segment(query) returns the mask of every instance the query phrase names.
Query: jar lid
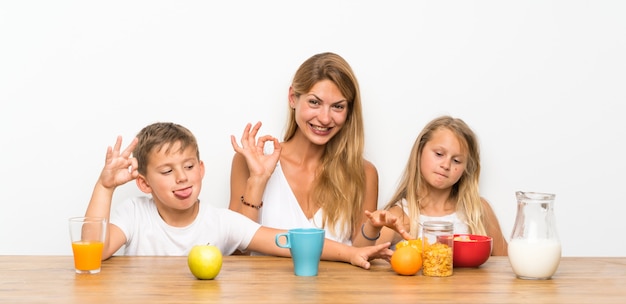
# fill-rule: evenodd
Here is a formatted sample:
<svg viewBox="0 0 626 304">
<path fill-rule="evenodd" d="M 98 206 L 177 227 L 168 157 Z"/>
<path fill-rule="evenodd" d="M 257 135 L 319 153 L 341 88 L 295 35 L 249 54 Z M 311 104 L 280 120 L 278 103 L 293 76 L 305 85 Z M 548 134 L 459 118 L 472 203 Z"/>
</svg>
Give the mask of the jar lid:
<svg viewBox="0 0 626 304">
<path fill-rule="evenodd" d="M 448 221 L 428 221 L 423 224 L 424 229 L 434 230 L 438 231 L 449 230 L 453 229 L 453 223 Z"/>
</svg>

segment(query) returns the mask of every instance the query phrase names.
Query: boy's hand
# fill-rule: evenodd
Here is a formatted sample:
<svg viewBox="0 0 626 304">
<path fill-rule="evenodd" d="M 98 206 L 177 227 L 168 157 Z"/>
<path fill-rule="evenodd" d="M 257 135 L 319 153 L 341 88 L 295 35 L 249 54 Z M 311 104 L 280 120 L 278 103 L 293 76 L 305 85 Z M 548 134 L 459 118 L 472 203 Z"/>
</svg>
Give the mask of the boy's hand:
<svg viewBox="0 0 626 304">
<path fill-rule="evenodd" d="M 356 252 L 351 256 L 350 261 L 352 265 L 361 267 L 365 269 L 369 269 L 371 265 L 369 261 L 376 259 L 383 259 L 389 262 L 393 252 L 389 247 L 391 243 L 387 242 L 387 243 L 380 244 L 372 246 L 362 247 L 352 247 Z"/>
<path fill-rule="evenodd" d="M 235 137 L 231 135 L 231 143 L 235 151 L 241 154 L 245 157 L 250 173 L 250 177 L 261 177 L 267 179 L 269 179 L 275 168 L 280 156 L 281 148 L 278 139 L 269 135 L 262 136 L 258 138 L 258 143 L 256 140 L 256 136 L 261 126 L 261 122 L 257 122 L 253 127 L 249 124 L 247 124 L 241 138 L 241 147 L 237 143 Z M 273 142 L 273 153 L 266 155 L 264 152 L 265 143 L 269 141 Z"/>
<path fill-rule="evenodd" d="M 387 210 L 377 210 L 373 212 L 366 210 L 365 214 L 368 218 L 372 226 L 377 227 L 382 227 L 384 226 L 389 228 L 400 234 L 401 237 L 405 239 L 411 239 L 411 235 L 406 231 L 402 222 L 399 218 Z"/>
<path fill-rule="evenodd" d="M 108 147 L 106 155 L 105 164 L 100 176 L 99 181 L 105 188 L 114 188 L 135 179 L 139 175 L 137 170 L 138 166 L 137 160 L 130 155 L 138 143 L 138 138 L 134 138 L 134 139 L 124 151 L 120 152 L 122 141 L 122 137 L 118 136 L 114 147 Z"/>
</svg>

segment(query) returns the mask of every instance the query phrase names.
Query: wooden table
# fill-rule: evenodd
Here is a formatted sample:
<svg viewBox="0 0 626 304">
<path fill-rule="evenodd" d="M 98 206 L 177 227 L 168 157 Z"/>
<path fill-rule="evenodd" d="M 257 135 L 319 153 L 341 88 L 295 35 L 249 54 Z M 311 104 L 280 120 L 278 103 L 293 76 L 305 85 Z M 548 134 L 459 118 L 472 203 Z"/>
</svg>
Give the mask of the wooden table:
<svg viewBox="0 0 626 304">
<path fill-rule="evenodd" d="M 493 303 L 626 303 L 626 257 L 612 258 L 590 258 L 564 257 L 553 279 L 540 281 L 516 279 L 506 257 L 493 257 L 478 269 L 455 268 L 453 276 L 444 278 L 396 275 L 385 261 L 375 261 L 372 269 L 366 270 L 344 263 L 322 261 L 318 277 L 298 277 L 293 274 L 291 259 L 274 257 L 229 256 L 224 258 L 222 270 L 215 280 L 196 280 L 188 269 L 185 257 L 114 257 L 103 263 L 101 273 L 92 275 L 74 274 L 72 256 L 0 256 L 0 303 L 161 303 L 212 302 L 235 303 L 403 303 L 412 302 Z"/>
</svg>

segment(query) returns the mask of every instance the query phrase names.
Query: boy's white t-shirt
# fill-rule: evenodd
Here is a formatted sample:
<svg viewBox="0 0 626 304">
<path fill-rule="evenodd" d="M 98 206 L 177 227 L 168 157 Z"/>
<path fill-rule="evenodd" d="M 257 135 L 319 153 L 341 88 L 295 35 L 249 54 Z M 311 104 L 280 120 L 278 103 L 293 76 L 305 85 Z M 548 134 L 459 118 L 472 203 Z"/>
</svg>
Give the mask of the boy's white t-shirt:
<svg viewBox="0 0 626 304">
<path fill-rule="evenodd" d="M 245 251 L 260 226 L 261 225 L 240 214 L 225 208 L 217 208 L 205 203 L 200 203 L 198 214 L 194 222 L 185 227 L 173 227 L 164 222 L 158 213 L 157 209 L 152 197 L 142 196 L 129 199 L 118 205 L 111 213 L 110 222 L 120 228 L 127 238 L 124 250 L 124 255 L 153 256 L 186 256 L 194 245 L 212 244 L 218 247 L 223 255 L 230 255 L 237 249 Z"/>
</svg>

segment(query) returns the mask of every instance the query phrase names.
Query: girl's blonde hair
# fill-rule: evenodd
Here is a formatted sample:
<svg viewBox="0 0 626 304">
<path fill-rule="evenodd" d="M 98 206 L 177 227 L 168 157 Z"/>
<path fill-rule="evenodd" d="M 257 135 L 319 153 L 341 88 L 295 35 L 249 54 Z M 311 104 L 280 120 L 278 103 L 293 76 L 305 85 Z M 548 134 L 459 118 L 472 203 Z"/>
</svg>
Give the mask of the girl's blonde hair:
<svg viewBox="0 0 626 304">
<path fill-rule="evenodd" d="M 315 84 L 323 80 L 330 80 L 337 86 L 342 94 L 348 101 L 348 108 L 347 118 L 343 127 L 326 145 L 321 161 L 321 166 L 317 173 L 311 199 L 323 209 L 323 227 L 329 227 L 331 232 L 344 236 L 350 237 L 362 216 L 361 211 L 364 199 L 365 185 L 365 175 L 363 154 L 364 146 L 364 137 L 360 90 L 358 82 L 349 64 L 339 55 L 327 52 L 314 55 L 303 63 L 296 72 L 291 85 L 296 97 L 308 93 Z M 295 112 L 290 108 L 284 141 L 291 139 L 295 134 L 298 128 L 295 118 Z M 335 231 L 337 226 L 342 231 Z"/>
<path fill-rule="evenodd" d="M 419 230 L 420 200 L 428 195 L 429 187 L 420 170 L 420 162 L 424 146 L 431 138 L 434 131 L 444 128 L 453 132 L 457 137 L 467 155 L 466 167 L 459 181 L 453 185 L 450 196 L 456 203 L 457 215 L 468 224 L 472 234 L 487 235 L 482 215 L 483 206 L 479 191 L 480 162 L 479 147 L 475 134 L 463 120 L 447 116 L 441 116 L 427 124 L 417 138 L 412 148 L 410 156 L 397 189 L 384 209 L 388 209 L 399 203 L 404 198 L 407 202 L 410 220 L 410 233 L 415 237 L 419 234 Z"/>
</svg>

